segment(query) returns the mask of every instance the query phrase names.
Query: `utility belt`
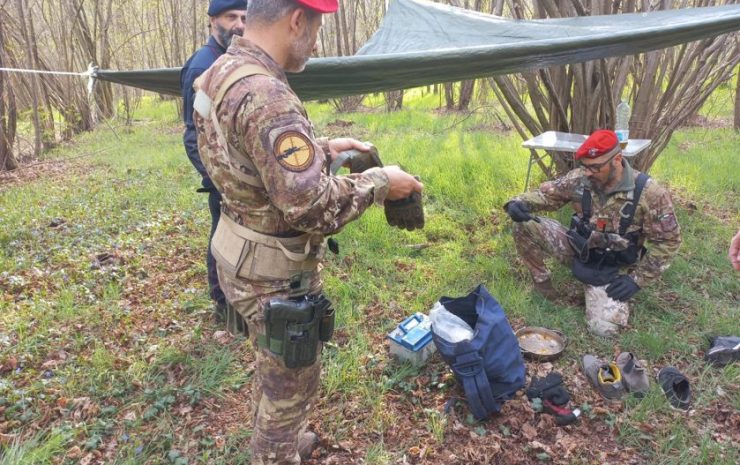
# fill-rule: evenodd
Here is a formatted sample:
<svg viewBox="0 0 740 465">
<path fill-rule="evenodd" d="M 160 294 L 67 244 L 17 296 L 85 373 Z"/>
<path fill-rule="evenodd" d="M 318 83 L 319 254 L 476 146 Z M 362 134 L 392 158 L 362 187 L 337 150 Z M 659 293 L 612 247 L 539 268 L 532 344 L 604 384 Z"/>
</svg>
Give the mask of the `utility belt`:
<svg viewBox="0 0 740 465">
<path fill-rule="evenodd" d="M 295 237 L 283 238 L 262 234 L 238 224 L 224 212 L 221 216 L 211 242 L 211 252 L 223 270 L 231 276 L 253 281 L 267 282 L 274 281 L 290 281 L 289 297 L 303 296 L 309 292 L 311 281 L 326 250 L 324 236 L 319 234 L 304 234 Z"/>
<path fill-rule="evenodd" d="M 287 368 L 297 368 L 313 365 L 316 361 L 319 341 L 328 342 L 333 335 L 335 319 L 335 312 L 329 300 L 321 294 L 292 299 L 270 299 L 265 306 L 264 310 L 266 334 L 258 336 L 257 340 L 259 348 L 264 348 L 276 355 L 281 356 Z"/>
</svg>

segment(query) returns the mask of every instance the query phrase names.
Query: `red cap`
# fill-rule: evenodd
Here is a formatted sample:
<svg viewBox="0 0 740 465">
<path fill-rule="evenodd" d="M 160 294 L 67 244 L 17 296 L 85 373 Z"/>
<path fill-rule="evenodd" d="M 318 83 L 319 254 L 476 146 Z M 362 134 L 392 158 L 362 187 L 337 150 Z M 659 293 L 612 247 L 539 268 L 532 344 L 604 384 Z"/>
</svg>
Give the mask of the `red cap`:
<svg viewBox="0 0 740 465">
<path fill-rule="evenodd" d="M 338 0 L 294 0 L 298 3 L 306 7 L 318 12 L 323 13 L 335 13 L 338 9 Z"/>
<path fill-rule="evenodd" d="M 584 158 L 597 158 L 606 155 L 613 155 L 620 149 L 618 137 L 614 131 L 601 129 L 593 132 L 577 150 L 575 153 L 575 161 Z"/>
</svg>

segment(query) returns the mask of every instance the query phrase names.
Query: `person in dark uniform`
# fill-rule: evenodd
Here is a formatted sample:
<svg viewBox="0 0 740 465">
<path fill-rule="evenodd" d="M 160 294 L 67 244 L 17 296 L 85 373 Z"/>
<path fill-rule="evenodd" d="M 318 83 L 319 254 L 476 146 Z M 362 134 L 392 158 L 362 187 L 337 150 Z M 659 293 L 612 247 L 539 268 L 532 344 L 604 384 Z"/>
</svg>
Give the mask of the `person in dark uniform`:
<svg viewBox="0 0 740 465">
<path fill-rule="evenodd" d="M 208 42 L 189 58 L 181 70 L 180 81 L 183 100 L 183 117 L 185 125 L 183 140 L 187 155 L 193 165 L 202 178 L 202 186 L 197 192 L 208 193 L 208 203 L 212 221 L 207 256 L 208 279 L 210 295 L 215 304 L 216 319 L 223 320 L 226 316 L 226 299 L 219 285 L 215 261 L 210 249 L 210 243 L 220 217 L 221 194 L 215 188 L 204 167 L 198 151 L 196 129 L 193 122 L 194 81 L 215 62 L 217 58 L 224 54 L 234 35 L 243 35 L 245 25 L 247 4 L 247 0 L 211 0 L 208 8 L 210 35 Z"/>
</svg>

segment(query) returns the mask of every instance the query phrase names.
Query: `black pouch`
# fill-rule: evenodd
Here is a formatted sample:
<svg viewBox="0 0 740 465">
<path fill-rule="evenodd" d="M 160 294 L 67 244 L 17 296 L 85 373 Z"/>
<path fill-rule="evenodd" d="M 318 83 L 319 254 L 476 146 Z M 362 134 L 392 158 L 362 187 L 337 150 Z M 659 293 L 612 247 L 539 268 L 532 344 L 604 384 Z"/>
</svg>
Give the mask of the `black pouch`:
<svg viewBox="0 0 740 465">
<path fill-rule="evenodd" d="M 593 259 L 585 263 L 580 260 L 577 257 L 572 259 L 571 269 L 573 276 L 581 282 L 594 286 L 603 286 L 612 282 L 618 274 L 619 268 L 617 265 L 609 265 L 593 260 Z"/>
<path fill-rule="evenodd" d="M 335 324 L 335 311 L 333 307 L 328 307 L 325 311 L 320 321 L 319 328 L 319 341 L 326 342 L 330 341 L 333 335 Z"/>
<path fill-rule="evenodd" d="M 270 300 L 265 307 L 266 338 L 264 342 L 260 342 L 260 346 L 265 347 L 273 353 L 273 354 L 281 356 L 287 368 L 297 368 L 312 365 L 316 361 L 319 338 L 319 321 L 314 311 L 313 303 L 305 298 L 289 300 L 275 298 Z"/>
</svg>

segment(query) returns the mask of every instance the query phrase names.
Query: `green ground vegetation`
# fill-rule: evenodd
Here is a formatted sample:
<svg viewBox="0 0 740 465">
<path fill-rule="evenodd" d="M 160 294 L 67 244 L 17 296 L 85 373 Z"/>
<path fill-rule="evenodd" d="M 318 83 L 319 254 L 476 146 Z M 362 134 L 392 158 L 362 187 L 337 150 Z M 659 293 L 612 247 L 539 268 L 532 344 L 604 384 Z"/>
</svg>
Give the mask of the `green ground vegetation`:
<svg viewBox="0 0 740 465">
<path fill-rule="evenodd" d="M 573 379 L 580 356 L 587 352 L 610 356 L 620 349 L 632 351 L 655 367 L 678 365 L 693 381 L 697 416 L 673 413 L 656 385 L 642 402 L 630 401 L 619 413 L 592 413 L 593 420 L 609 426 L 619 445 L 637 450 L 648 464 L 735 464 L 740 459 L 721 412 L 740 410 L 740 367 L 710 368 L 700 359 L 710 334 L 740 334 L 740 281 L 727 262 L 727 244 L 740 223 L 740 173 L 737 162 L 738 134 L 727 128 L 689 128 L 679 131 L 650 174 L 671 187 L 684 237 L 681 252 L 660 283 L 639 293 L 629 328 L 615 340 L 598 339 L 587 333 L 581 307 L 551 304 L 535 296 L 514 251 L 509 222 L 500 205 L 523 188 L 528 156 L 517 135 L 497 130 L 497 121 L 483 111 L 468 115 L 434 112 L 439 96 L 415 94 L 407 99 L 405 111 L 388 114 L 375 110 L 337 116 L 326 103 L 307 107 L 319 133 L 341 134 L 375 142 L 386 164 L 398 164 L 421 177 L 425 185 L 426 228 L 408 233 L 386 226 L 382 210 L 375 208 L 339 233 L 340 255 L 328 257 L 325 290 L 337 307 L 337 339 L 325 350 L 322 397 L 329 400 L 317 413 L 324 436 L 339 444 L 352 443 L 357 427 L 380 439 L 398 423 L 398 410 L 389 399 L 397 399 L 423 431 L 397 442 L 379 440 L 363 447 L 365 464 L 398 463 L 416 440 L 441 451 L 453 433 L 438 405 L 427 405 L 414 394 L 427 389 L 441 398 L 452 396 L 449 378 L 441 364 L 419 369 L 389 361 L 383 338 L 405 315 L 428 310 L 441 295 L 462 295 L 481 282 L 499 299 L 514 325 L 544 325 L 564 330 L 571 342 L 556 367 Z M 6 446 L 0 446 L 0 464 L 73 464 L 89 458 L 117 464 L 248 464 L 248 391 L 252 359 L 244 340 L 223 335 L 210 320 L 203 261 L 210 221 L 205 196 L 194 193 L 198 180 L 183 151 L 175 103 L 151 99 L 138 108 L 133 127 L 104 125 L 45 156 L 44 164 L 64 166 L 63 171 L 0 188 L 0 428 Z M 511 433 L 508 426 L 466 425 L 474 434 Z M 556 267 L 555 283 L 565 288 L 573 285 L 565 269 Z M 571 463 L 588 463 L 577 455 Z"/>
</svg>

